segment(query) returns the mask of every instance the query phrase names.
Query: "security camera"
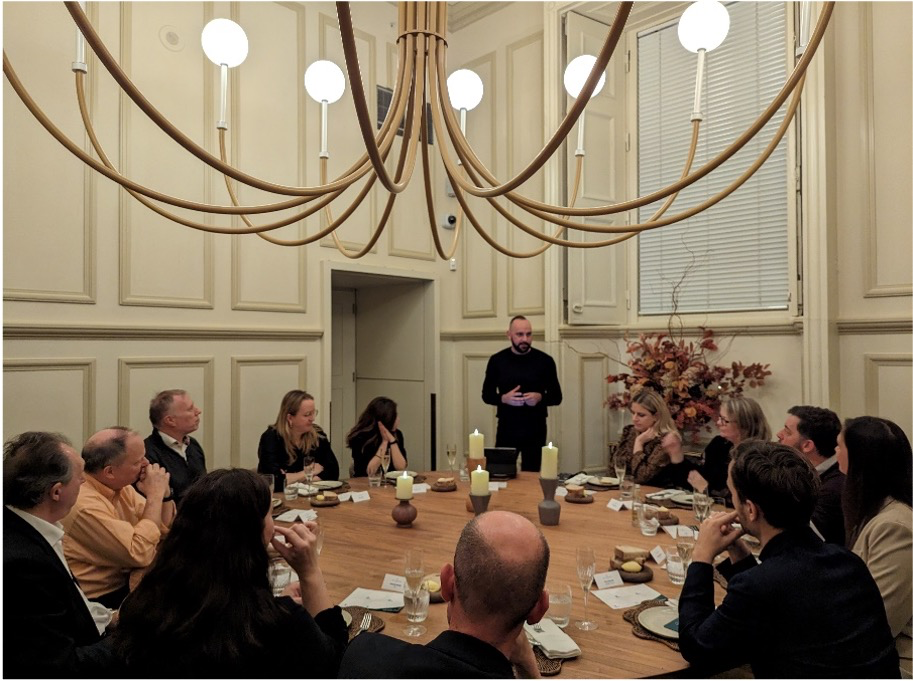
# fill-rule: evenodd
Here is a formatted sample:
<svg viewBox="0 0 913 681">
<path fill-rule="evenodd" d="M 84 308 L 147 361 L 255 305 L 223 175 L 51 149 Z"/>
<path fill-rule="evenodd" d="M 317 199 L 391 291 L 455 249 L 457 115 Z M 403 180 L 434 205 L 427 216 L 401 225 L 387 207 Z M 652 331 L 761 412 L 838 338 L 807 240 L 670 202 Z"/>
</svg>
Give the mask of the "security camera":
<svg viewBox="0 0 913 681">
<path fill-rule="evenodd" d="M 453 214 L 446 214 L 442 216 L 441 223 L 442 228 L 447 229 L 454 229 L 457 221 L 457 217 Z"/>
</svg>

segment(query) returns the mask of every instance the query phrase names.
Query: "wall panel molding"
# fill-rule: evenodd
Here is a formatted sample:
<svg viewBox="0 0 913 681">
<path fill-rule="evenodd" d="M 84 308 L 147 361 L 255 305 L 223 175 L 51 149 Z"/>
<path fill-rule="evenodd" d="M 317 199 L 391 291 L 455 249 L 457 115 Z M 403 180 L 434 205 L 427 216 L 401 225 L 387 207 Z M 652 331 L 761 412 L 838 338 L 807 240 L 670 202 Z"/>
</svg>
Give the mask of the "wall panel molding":
<svg viewBox="0 0 913 681">
<path fill-rule="evenodd" d="M 913 354 L 907 353 L 864 353 L 865 414 L 877 415 L 881 414 L 879 394 L 879 377 L 880 369 L 886 367 L 892 368 L 909 367 L 913 366 Z"/>
<path fill-rule="evenodd" d="M 608 383 L 602 378 L 609 373 L 608 359 L 603 353 L 580 353 L 578 357 L 578 370 L 577 383 L 579 390 L 577 415 L 575 427 L 578 433 L 578 450 L 580 454 L 579 468 L 585 470 L 595 470 L 609 466 L 607 459 L 608 424 L 609 414 L 604 404 L 608 396 Z M 598 425 L 601 429 L 600 446 L 598 457 L 588 452 L 587 439 L 592 440 L 592 432 L 597 425 L 587 419 L 588 413 L 587 405 L 598 404 L 601 412 L 601 421 Z M 595 377 L 599 388 L 593 389 L 593 377 Z M 599 394 L 590 394 L 597 389 Z"/>
<path fill-rule="evenodd" d="M 272 327 L 179 327 L 108 325 L 89 325 L 8 323 L 4 325 L 3 336 L 5 340 L 38 339 L 69 340 L 119 340 L 136 339 L 165 340 L 175 339 L 184 340 L 252 340 L 275 341 L 312 341 L 321 339 L 325 332 L 321 329 L 291 329 Z"/>
<path fill-rule="evenodd" d="M 460 428 L 459 432 L 467 434 L 476 429 L 485 434 L 486 440 L 486 446 L 494 446 L 496 431 L 496 412 L 494 407 L 482 403 L 480 393 L 470 395 L 469 385 L 471 384 L 470 375 L 479 375 L 483 376 L 491 353 L 466 352 L 461 355 L 461 379 L 463 397 L 462 402 L 462 413 L 459 418 Z M 474 404 L 476 413 L 482 408 L 489 411 L 487 422 L 480 423 L 474 422 L 471 416 Z M 471 371 L 472 366 L 480 367 Z"/>
<path fill-rule="evenodd" d="M 841 335 L 850 334 L 860 334 L 913 333 L 913 321 L 909 318 L 886 318 L 882 319 L 842 319 L 837 321 L 837 330 Z"/>
<path fill-rule="evenodd" d="M 77 371 L 82 373 L 82 411 L 83 435 L 87 437 L 95 432 L 96 396 L 96 360 L 92 358 L 70 358 L 61 357 L 52 359 L 36 358 L 4 359 L 3 368 L 4 373 L 13 372 L 36 372 L 59 371 L 69 372 Z M 15 399 L 14 396 L 7 396 L 8 399 Z M 82 443 L 76 443 L 77 448 Z"/>
</svg>

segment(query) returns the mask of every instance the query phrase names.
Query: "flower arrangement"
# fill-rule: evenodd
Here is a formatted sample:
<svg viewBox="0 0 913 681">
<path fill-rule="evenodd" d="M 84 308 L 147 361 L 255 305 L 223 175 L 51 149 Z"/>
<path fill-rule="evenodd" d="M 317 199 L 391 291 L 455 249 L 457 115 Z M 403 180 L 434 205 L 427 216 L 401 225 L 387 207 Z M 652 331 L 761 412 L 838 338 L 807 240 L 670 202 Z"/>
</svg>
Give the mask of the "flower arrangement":
<svg viewBox="0 0 913 681">
<path fill-rule="evenodd" d="M 673 339 L 669 334 L 640 334 L 638 341 L 627 341 L 628 362 L 631 372 L 610 375 L 605 379 L 610 383 L 624 383 L 624 391 L 608 398 L 607 405 L 610 409 L 627 409 L 631 403 L 632 397 L 645 388 L 651 388 L 663 397 L 680 432 L 689 433 L 692 442 L 696 442 L 701 430 L 711 432 L 710 423 L 716 418 L 722 397 L 740 395 L 746 387 L 755 388 L 763 385 L 765 378 L 771 374 L 768 364 L 733 362 L 730 366 L 711 365 L 706 355 L 708 351 L 718 350 L 712 330 L 702 327 L 702 337 L 698 342 Z"/>
</svg>

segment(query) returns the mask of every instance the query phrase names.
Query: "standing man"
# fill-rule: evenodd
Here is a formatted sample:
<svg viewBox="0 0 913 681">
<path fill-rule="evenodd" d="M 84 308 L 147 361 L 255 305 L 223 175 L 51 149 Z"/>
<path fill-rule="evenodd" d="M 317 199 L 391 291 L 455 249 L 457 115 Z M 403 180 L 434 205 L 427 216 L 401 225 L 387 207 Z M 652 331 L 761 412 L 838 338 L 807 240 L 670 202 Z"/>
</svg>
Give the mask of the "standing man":
<svg viewBox="0 0 913 681">
<path fill-rule="evenodd" d="M 4 449 L 3 572 L 4 576 L 3 641 L 3 677 L 98 677 L 103 675 L 110 655 L 102 636 L 112 616 L 106 608 L 89 602 L 71 573 L 61 546 L 64 533 L 60 520 L 66 516 L 76 501 L 83 480 L 83 461 L 65 437 L 56 433 L 26 432 L 7 442 Z"/>
<path fill-rule="evenodd" d="M 161 465 L 170 475 L 170 482 L 175 502 L 179 504 L 189 486 L 206 472 L 205 456 L 199 442 L 189 435 L 199 428 L 201 410 L 197 408 L 186 391 L 178 389 L 161 391 L 150 401 L 149 418 L 153 426 L 153 433 L 145 439 L 145 449 L 147 462 Z"/>
<path fill-rule="evenodd" d="M 841 430 L 840 418 L 832 410 L 811 406 L 795 406 L 789 410 L 783 427 L 777 434 L 778 441 L 796 449 L 818 472 L 821 483 L 817 501 L 811 520 L 814 529 L 825 541 L 843 546 L 845 542 L 844 516 L 842 508 L 842 494 L 846 476 L 838 470 L 836 451 L 837 436 Z"/>
<path fill-rule="evenodd" d="M 137 580 L 152 561 L 163 533 L 167 532 L 175 513 L 175 505 L 169 496 L 169 474 L 165 469 L 146 460 L 144 442 L 139 434 L 127 428 L 118 426 L 102 430 L 90 437 L 82 449 L 86 478 L 74 507 L 63 521 L 65 529 L 64 550 L 67 559 L 87 596 L 111 608 L 117 608 L 129 592 L 132 579 Z"/>
<path fill-rule="evenodd" d="M 515 447 L 522 453 L 522 470 L 539 472 L 541 463 L 541 447 L 546 444 L 547 426 L 547 407 L 561 404 L 562 394 L 554 361 L 548 354 L 532 348 L 532 325 L 524 316 L 516 316 L 511 320 L 507 334 L 511 346 L 491 356 L 488 363 L 482 389 L 482 398 L 485 403 L 497 406 L 498 424 L 495 445 L 499 447 Z"/>
</svg>

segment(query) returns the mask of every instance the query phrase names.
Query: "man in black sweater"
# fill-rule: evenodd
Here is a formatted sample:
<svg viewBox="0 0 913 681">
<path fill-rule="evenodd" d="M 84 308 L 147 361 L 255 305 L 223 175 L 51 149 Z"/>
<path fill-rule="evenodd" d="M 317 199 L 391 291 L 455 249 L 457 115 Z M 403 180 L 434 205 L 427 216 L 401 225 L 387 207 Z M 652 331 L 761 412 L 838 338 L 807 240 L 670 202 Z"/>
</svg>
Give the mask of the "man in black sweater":
<svg viewBox="0 0 913 681">
<path fill-rule="evenodd" d="M 189 435 L 199 427 L 201 411 L 194 403 L 186 391 L 177 389 L 161 391 L 150 401 L 149 418 L 154 428 L 152 434 L 145 439 L 146 458 L 149 462 L 159 464 L 169 472 L 173 499 L 178 505 L 190 485 L 206 473 L 205 455 L 199 442 Z"/>
<path fill-rule="evenodd" d="M 498 425 L 495 446 L 500 447 L 514 447 L 522 453 L 522 470 L 539 472 L 541 464 L 541 448 L 546 444 L 547 426 L 547 407 L 561 404 L 562 394 L 554 361 L 548 354 L 532 348 L 532 325 L 524 316 L 516 316 L 511 320 L 507 334 L 512 346 L 490 356 L 482 389 L 482 398 L 485 403 L 497 406 Z"/>
</svg>

